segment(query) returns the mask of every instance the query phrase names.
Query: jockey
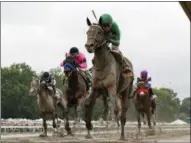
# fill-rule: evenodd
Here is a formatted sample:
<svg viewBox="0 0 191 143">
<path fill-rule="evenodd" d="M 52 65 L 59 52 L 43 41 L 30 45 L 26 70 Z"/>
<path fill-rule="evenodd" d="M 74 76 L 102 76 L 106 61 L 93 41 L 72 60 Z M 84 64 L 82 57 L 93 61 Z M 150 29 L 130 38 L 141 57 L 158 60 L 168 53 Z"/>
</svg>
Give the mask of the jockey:
<svg viewBox="0 0 191 143">
<path fill-rule="evenodd" d="M 56 98 L 58 98 L 56 94 L 56 81 L 54 77 L 51 73 L 47 72 L 44 72 L 41 77 L 40 82 L 41 84 L 43 80 L 44 81 L 49 85 L 47 86 L 51 86 L 52 87 Z"/>
<path fill-rule="evenodd" d="M 70 57 L 74 57 L 75 61 L 75 63 L 79 69 L 83 69 L 87 68 L 86 58 L 84 54 L 78 51 L 80 50 L 76 47 L 72 47 L 69 52 L 70 53 L 66 53 L 66 58 Z M 83 71 L 85 72 L 88 86 L 88 90 L 89 89 L 91 85 L 91 81 L 90 79 L 91 77 L 88 71 Z M 62 67 L 64 66 L 64 61 L 59 65 Z"/>
<path fill-rule="evenodd" d="M 102 14 L 104 15 L 100 16 L 99 20 L 99 24 L 102 28 L 104 31 L 106 39 L 107 42 L 112 44 L 112 50 L 115 51 L 120 54 L 123 58 L 123 74 L 127 76 L 133 76 L 132 70 L 125 58 L 124 58 L 122 54 L 119 50 L 120 40 L 120 30 L 116 22 L 114 22 L 111 16 L 112 15 L 106 14 Z"/>
<path fill-rule="evenodd" d="M 155 96 L 154 93 L 150 83 L 149 84 L 148 72 L 146 70 L 142 70 L 144 71 L 141 71 L 140 76 L 140 78 L 138 78 L 137 83 L 141 81 L 145 82 L 146 84 L 147 89 L 148 87 L 150 98 L 151 96 L 151 100 L 153 103 L 153 108 L 155 108 L 155 100 L 154 99 L 156 98 L 156 94 Z"/>
</svg>

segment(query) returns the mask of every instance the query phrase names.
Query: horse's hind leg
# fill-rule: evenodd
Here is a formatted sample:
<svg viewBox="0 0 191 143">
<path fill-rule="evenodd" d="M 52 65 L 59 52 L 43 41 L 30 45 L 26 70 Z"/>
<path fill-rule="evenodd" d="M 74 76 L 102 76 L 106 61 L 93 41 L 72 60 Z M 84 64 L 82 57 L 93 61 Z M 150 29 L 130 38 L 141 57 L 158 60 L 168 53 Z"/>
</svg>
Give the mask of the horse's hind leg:
<svg viewBox="0 0 191 143">
<path fill-rule="evenodd" d="M 155 111 L 156 107 L 155 98 L 152 102 L 151 112 L 152 116 L 153 125 L 155 126 L 156 124 L 155 115 Z"/>
<path fill-rule="evenodd" d="M 91 122 L 92 116 L 93 108 L 95 104 L 95 102 L 97 98 L 99 95 L 98 91 L 92 90 L 88 97 L 86 98 L 85 103 L 85 117 L 86 127 L 88 132 L 86 138 L 92 138 L 90 134 L 91 129 L 92 131 L 93 126 Z"/>
<path fill-rule="evenodd" d="M 152 115 L 152 119 L 154 127 L 156 125 L 155 114 L 153 111 Z"/>
<path fill-rule="evenodd" d="M 46 119 L 46 115 L 47 114 L 43 113 L 43 133 L 38 136 L 43 137 L 47 137 L 47 126 Z"/>
</svg>

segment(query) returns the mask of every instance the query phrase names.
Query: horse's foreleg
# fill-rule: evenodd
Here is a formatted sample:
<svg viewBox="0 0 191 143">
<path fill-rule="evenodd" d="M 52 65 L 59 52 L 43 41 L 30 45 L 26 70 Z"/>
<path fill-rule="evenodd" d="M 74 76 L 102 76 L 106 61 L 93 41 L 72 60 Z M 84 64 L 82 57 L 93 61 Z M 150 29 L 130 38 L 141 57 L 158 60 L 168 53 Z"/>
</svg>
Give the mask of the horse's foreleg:
<svg viewBox="0 0 191 143">
<path fill-rule="evenodd" d="M 109 115 L 108 111 L 109 107 L 108 103 L 108 99 L 107 96 L 109 95 L 104 95 L 103 93 L 103 101 L 104 107 L 102 115 L 102 119 L 106 120 L 106 127 L 108 131 L 108 121 Z"/>
<path fill-rule="evenodd" d="M 125 90 L 121 95 L 121 99 L 120 97 L 121 103 L 121 108 L 122 106 L 121 111 L 122 109 L 121 114 L 121 118 L 120 116 L 121 122 L 121 135 L 120 139 L 123 140 L 125 140 L 125 135 L 124 130 L 126 122 L 126 113 L 128 109 L 128 97 L 129 99 L 128 94 L 128 90 Z"/>
<path fill-rule="evenodd" d="M 52 119 L 53 120 L 52 124 L 54 131 L 54 133 L 57 133 L 58 131 L 56 121 L 55 121 L 57 117 L 57 113 L 55 112 L 53 112 Z M 57 121 L 58 123 L 58 118 Z"/>
<path fill-rule="evenodd" d="M 67 99 L 65 98 L 61 98 L 61 100 L 59 106 L 62 110 L 62 120 L 64 121 L 64 125 L 66 125 L 66 118 L 68 109 L 67 104 Z M 62 138 L 64 135 L 63 129 L 61 127 L 60 133 L 59 133 Z M 58 121 L 58 117 L 57 119 L 57 126 L 60 127 L 61 121 Z"/>
<path fill-rule="evenodd" d="M 91 123 L 93 108 L 95 104 L 96 99 L 98 96 L 98 92 L 93 90 L 86 99 L 85 102 L 85 117 L 86 127 L 88 132 L 86 138 L 92 138 L 90 134 L 90 130 L 92 130 L 93 126 Z"/>
<path fill-rule="evenodd" d="M 144 113 L 141 113 L 144 125 L 146 124 L 145 117 L 144 118 Z"/>
<path fill-rule="evenodd" d="M 76 122 L 79 129 L 80 129 L 80 121 L 82 117 L 82 103 L 84 102 L 84 98 L 80 98 L 79 100 L 78 98 L 78 102 L 76 112 L 76 116 L 77 114 L 76 118 Z"/>
<path fill-rule="evenodd" d="M 103 101 L 104 107 L 101 118 L 103 118 L 105 121 L 107 119 L 108 111 L 108 101 L 106 95 L 103 95 Z"/>
<path fill-rule="evenodd" d="M 140 115 L 141 114 L 138 110 L 137 112 L 137 116 L 138 128 L 138 133 L 140 133 L 141 126 L 141 122 Z"/>
<path fill-rule="evenodd" d="M 118 97 L 116 97 L 115 104 L 115 108 L 114 112 L 116 119 L 116 121 L 119 128 L 120 124 L 119 122 L 122 114 L 122 108 L 121 99 Z"/>
<path fill-rule="evenodd" d="M 71 135 L 72 133 L 71 129 L 69 125 L 69 117 L 68 119 L 69 108 L 67 106 L 67 111 L 66 109 L 64 115 L 66 120 L 65 125 L 65 130 L 67 131 L 68 135 Z"/>
<path fill-rule="evenodd" d="M 151 118 L 151 114 L 148 110 L 147 115 L 147 119 L 149 128 L 152 129 L 151 124 L 150 116 Z"/>
<path fill-rule="evenodd" d="M 46 115 L 47 114 L 43 113 L 43 133 L 39 135 L 41 136 L 39 137 L 47 137 L 47 126 L 46 119 Z"/>
</svg>

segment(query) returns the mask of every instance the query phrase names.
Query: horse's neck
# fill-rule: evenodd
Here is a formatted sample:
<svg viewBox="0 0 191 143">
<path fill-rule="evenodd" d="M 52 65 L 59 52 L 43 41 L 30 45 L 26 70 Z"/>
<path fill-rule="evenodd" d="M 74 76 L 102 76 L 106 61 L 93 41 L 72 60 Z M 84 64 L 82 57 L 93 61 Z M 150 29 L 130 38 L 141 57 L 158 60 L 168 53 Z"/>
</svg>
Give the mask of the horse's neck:
<svg viewBox="0 0 191 143">
<path fill-rule="evenodd" d="M 106 44 L 104 45 L 95 51 L 95 67 L 98 68 L 102 68 L 106 66 L 107 65 L 108 65 L 110 58 L 111 53 L 110 53 L 109 49 Z"/>
<path fill-rule="evenodd" d="M 46 101 L 47 99 L 47 95 L 46 97 L 47 91 L 46 90 L 40 87 L 38 88 L 38 92 L 37 92 L 39 96 L 39 99 L 42 101 Z"/>
<path fill-rule="evenodd" d="M 72 74 L 68 79 L 68 87 L 71 88 L 76 88 L 78 84 L 78 74 L 79 73 L 76 72 L 72 73 Z"/>
</svg>

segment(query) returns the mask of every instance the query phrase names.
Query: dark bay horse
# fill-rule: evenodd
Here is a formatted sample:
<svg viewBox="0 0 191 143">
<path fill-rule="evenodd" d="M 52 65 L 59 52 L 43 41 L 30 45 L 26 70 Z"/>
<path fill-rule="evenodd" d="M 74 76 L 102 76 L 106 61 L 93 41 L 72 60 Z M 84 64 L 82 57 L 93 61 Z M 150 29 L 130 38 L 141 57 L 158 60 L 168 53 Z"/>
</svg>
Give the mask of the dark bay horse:
<svg viewBox="0 0 191 143">
<path fill-rule="evenodd" d="M 63 93 L 62 91 L 57 88 L 56 89 L 56 93 L 60 98 L 59 100 L 55 98 L 54 94 L 53 89 L 50 89 L 45 82 L 40 83 L 40 79 L 37 77 L 33 77 L 33 80 L 31 81 L 29 93 L 30 96 L 37 96 L 37 103 L 39 107 L 40 113 L 41 118 L 42 116 L 43 122 L 43 129 L 44 129 L 42 134 L 40 134 L 40 137 L 47 137 L 47 125 L 46 120 L 48 119 L 52 119 L 53 121 L 53 128 L 54 128 L 56 133 L 58 133 L 57 128 L 58 127 L 56 124 L 55 119 L 57 119 L 59 118 L 57 116 L 57 106 L 61 108 L 63 111 L 63 119 L 65 116 L 65 112 L 67 107 L 66 102 L 66 97 Z M 58 120 L 57 120 L 57 124 L 58 122 Z"/>
<path fill-rule="evenodd" d="M 151 120 L 151 115 L 153 119 L 153 125 L 157 125 L 156 124 L 154 113 L 155 112 L 152 108 L 151 103 L 151 99 L 149 95 L 149 91 L 146 87 L 146 83 L 142 81 L 141 81 L 137 83 L 137 87 L 134 98 L 134 102 L 135 108 L 137 112 L 137 116 L 138 126 L 139 134 L 140 132 L 141 124 L 140 117 L 141 114 L 144 120 L 144 114 L 146 114 L 149 128 L 151 129 L 152 128 L 150 118 Z"/>
<path fill-rule="evenodd" d="M 92 131 L 93 126 L 91 122 L 92 118 L 92 113 L 95 102 L 97 98 L 101 95 L 105 95 L 106 101 L 105 99 L 105 104 L 107 108 L 109 107 L 111 113 L 115 114 L 117 119 L 121 121 L 121 135 L 120 139 L 125 141 L 124 128 L 126 121 L 126 113 L 128 109 L 129 102 L 128 98 L 132 90 L 133 82 L 133 77 L 129 77 L 125 78 L 122 74 L 122 66 L 121 61 L 123 60 L 120 54 L 116 53 L 113 51 L 111 51 L 106 42 L 103 29 L 98 25 L 93 23 L 93 26 L 87 17 L 87 23 L 89 27 L 88 31 L 87 32 L 87 41 L 85 45 L 86 48 L 89 53 L 94 53 L 94 60 L 92 74 L 92 87 L 89 95 L 85 102 L 85 117 L 86 127 L 88 131 L 87 138 L 91 138 L 90 131 L 91 129 Z M 130 61 L 128 61 L 130 65 L 132 69 L 132 65 Z M 115 105 L 115 106 L 114 110 L 111 105 Z"/>
<path fill-rule="evenodd" d="M 65 65 L 64 66 L 64 72 L 68 79 L 67 82 L 68 84 L 66 92 L 67 100 L 67 105 L 68 109 L 72 107 L 76 108 L 75 109 L 75 122 L 78 122 L 79 124 L 80 118 L 81 116 L 82 118 L 82 106 L 84 102 L 86 95 L 88 91 L 87 86 L 86 76 L 84 72 L 78 69 L 76 64 L 75 63 L 73 58 L 72 58 L 69 57 L 64 60 Z M 66 118 L 66 124 L 65 129 L 67 130 L 68 134 L 72 134 L 71 129 L 69 125 L 68 117 L 68 113 L 67 111 Z"/>
</svg>

